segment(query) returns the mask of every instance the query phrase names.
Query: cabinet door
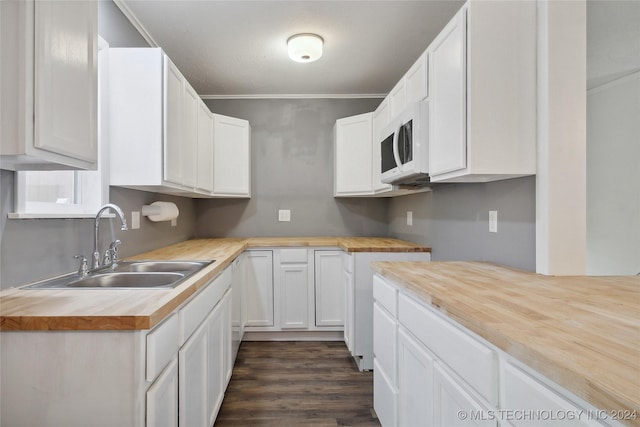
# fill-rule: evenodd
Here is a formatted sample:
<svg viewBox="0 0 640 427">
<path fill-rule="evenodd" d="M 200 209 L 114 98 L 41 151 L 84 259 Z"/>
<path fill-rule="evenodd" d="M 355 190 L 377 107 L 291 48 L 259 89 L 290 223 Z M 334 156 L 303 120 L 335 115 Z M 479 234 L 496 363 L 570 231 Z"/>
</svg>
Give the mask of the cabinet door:
<svg viewBox="0 0 640 427">
<path fill-rule="evenodd" d="M 420 101 L 427 97 L 428 93 L 428 55 L 425 51 L 418 59 L 408 71 L 405 75 L 405 80 L 407 104 L 408 105 L 415 102 Z"/>
<path fill-rule="evenodd" d="M 344 292 L 345 308 L 344 339 L 348 349 L 353 356 L 355 343 L 354 341 L 355 337 L 354 333 L 355 321 L 354 292 L 353 276 L 351 272 L 343 271 L 343 275 L 342 279 Z"/>
<path fill-rule="evenodd" d="M 381 182 L 381 147 L 380 143 L 383 137 L 382 135 L 382 131 L 388 124 L 390 119 L 389 114 L 389 102 L 387 97 L 380 104 L 373 114 L 372 122 L 373 128 L 372 147 L 373 145 L 372 155 L 373 187 L 373 191 L 377 193 L 393 189 L 392 186 Z"/>
<path fill-rule="evenodd" d="M 433 426 L 433 412 L 434 360 L 422 346 L 400 328 L 398 336 L 398 426 Z"/>
<path fill-rule="evenodd" d="M 181 143 L 183 131 L 182 124 L 182 110 L 184 78 L 175 65 L 171 61 L 165 54 L 164 59 L 164 151 L 164 180 L 176 184 L 182 184 L 183 180 L 183 165 Z"/>
<path fill-rule="evenodd" d="M 146 427 L 174 427 L 178 426 L 178 364 L 177 359 L 174 355 L 174 358 L 168 365 L 163 372 L 149 389 L 146 394 Z"/>
<path fill-rule="evenodd" d="M 336 120 L 334 140 L 335 148 L 334 192 L 335 196 L 346 195 L 368 194 L 372 192 L 372 152 L 373 148 L 372 131 L 372 112 L 360 115 Z"/>
<path fill-rule="evenodd" d="M 273 279 L 273 256 L 272 251 L 246 251 L 245 280 L 244 296 L 246 319 L 246 326 L 274 326 L 274 320 Z"/>
<path fill-rule="evenodd" d="M 207 403 L 208 425 L 213 425 L 223 399 L 225 387 L 225 359 L 224 354 L 225 350 L 224 319 L 225 310 L 223 304 L 219 303 L 212 311 L 208 317 L 206 323 L 208 330 L 207 373 L 207 382 L 208 394 Z"/>
<path fill-rule="evenodd" d="M 92 1 L 69 2 L 35 1 L 35 89 L 34 93 L 35 119 L 34 144 L 36 148 L 91 163 L 97 162 L 97 3 Z"/>
<path fill-rule="evenodd" d="M 185 79 L 184 84 L 182 111 L 182 135 L 181 147 L 183 179 L 182 184 L 188 187 L 195 188 L 197 176 L 197 150 L 198 114 L 200 99 L 198 95 L 188 82 Z"/>
<path fill-rule="evenodd" d="M 316 326 L 344 326 L 344 291 L 342 287 L 342 251 L 315 251 L 315 318 Z"/>
<path fill-rule="evenodd" d="M 307 265 L 287 265 L 285 264 L 280 266 L 280 324 L 282 329 L 295 328 L 308 328 L 308 269 Z"/>
<path fill-rule="evenodd" d="M 245 322 L 244 309 L 243 311 L 242 293 L 244 277 L 244 259 L 245 255 L 242 254 L 232 262 L 232 294 L 231 299 L 232 311 L 232 364 L 236 357 L 243 335 Z"/>
<path fill-rule="evenodd" d="M 240 119 L 214 114 L 214 194 L 231 196 L 250 197 L 250 167 L 251 163 L 250 142 L 250 129 L 248 121 Z"/>
<path fill-rule="evenodd" d="M 494 416 L 490 416 L 495 410 L 491 412 L 481 404 L 470 394 L 452 377 L 437 363 L 435 364 L 434 389 L 434 406 L 435 412 L 433 425 L 447 427 L 470 426 L 497 426 L 497 422 Z"/>
<path fill-rule="evenodd" d="M 224 364 L 223 368 L 224 376 L 224 388 L 225 390 L 231 378 L 233 369 L 234 362 L 232 344 L 232 294 L 229 290 L 222 301 L 223 307 L 223 342 L 222 346 L 224 350 Z"/>
<path fill-rule="evenodd" d="M 394 87 L 389 94 L 390 114 L 390 120 L 394 119 L 405 109 L 406 105 L 406 93 L 405 80 L 403 77 Z"/>
<path fill-rule="evenodd" d="M 466 28 L 466 9 L 462 8 L 454 17 L 431 44 L 430 57 L 430 72 L 429 135 L 429 171 L 432 176 L 465 168 L 466 164 Z"/>
<path fill-rule="evenodd" d="M 203 426 L 208 425 L 209 420 L 208 407 L 208 383 L 207 379 L 208 367 L 208 348 L 207 343 L 208 329 L 206 322 L 200 326 L 183 346 L 179 352 L 179 427 Z"/>
<path fill-rule="evenodd" d="M 197 133 L 197 168 L 196 188 L 208 193 L 213 192 L 213 116 L 206 104 L 200 101 L 198 104 Z"/>
</svg>

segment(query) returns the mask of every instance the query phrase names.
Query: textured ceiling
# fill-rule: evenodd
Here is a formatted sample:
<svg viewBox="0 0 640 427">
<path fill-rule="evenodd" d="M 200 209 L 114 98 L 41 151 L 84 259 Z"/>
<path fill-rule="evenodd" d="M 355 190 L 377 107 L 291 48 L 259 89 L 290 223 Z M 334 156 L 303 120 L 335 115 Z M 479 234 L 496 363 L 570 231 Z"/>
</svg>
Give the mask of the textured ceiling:
<svg viewBox="0 0 640 427">
<path fill-rule="evenodd" d="M 386 94 L 425 49 L 464 2 L 458 1 L 232 1 L 196 1 L 118 0 L 117 4 L 135 17 L 158 45 L 163 48 L 200 95 L 310 94 Z M 324 55 L 319 61 L 305 64 L 292 62 L 287 56 L 286 41 L 291 35 L 303 32 L 317 33 L 325 39 Z"/>
</svg>

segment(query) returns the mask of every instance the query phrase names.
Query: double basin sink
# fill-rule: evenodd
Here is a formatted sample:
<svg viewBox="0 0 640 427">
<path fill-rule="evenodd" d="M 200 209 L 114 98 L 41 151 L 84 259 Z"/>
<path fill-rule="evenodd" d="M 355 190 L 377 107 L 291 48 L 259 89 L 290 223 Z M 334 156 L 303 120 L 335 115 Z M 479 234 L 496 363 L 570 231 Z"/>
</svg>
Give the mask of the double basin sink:
<svg viewBox="0 0 640 427">
<path fill-rule="evenodd" d="M 38 282 L 25 287 L 25 289 L 125 289 L 153 288 L 158 289 L 174 288 L 195 273 L 215 261 L 157 261 L 120 261 L 114 266 L 105 267 L 94 271 L 83 277 L 77 273 L 73 273 Z"/>
</svg>

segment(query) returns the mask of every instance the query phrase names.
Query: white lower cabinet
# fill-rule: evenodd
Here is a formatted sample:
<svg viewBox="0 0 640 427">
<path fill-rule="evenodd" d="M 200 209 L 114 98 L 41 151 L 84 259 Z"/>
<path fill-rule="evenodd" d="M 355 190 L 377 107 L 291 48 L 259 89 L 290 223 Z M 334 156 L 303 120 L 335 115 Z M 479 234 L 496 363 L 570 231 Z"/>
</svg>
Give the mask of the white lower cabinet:
<svg viewBox="0 0 640 427">
<path fill-rule="evenodd" d="M 268 249 L 250 250 L 246 251 L 245 285 L 243 302 L 246 315 L 246 332 L 253 334 L 246 339 L 256 339 L 255 333 L 262 334 L 259 339 L 270 339 L 266 333 L 287 331 L 291 337 L 310 332 L 314 333 L 322 331 L 329 333 L 342 332 L 344 323 L 344 300 L 345 294 L 342 284 L 342 257 L 343 251 L 327 247 L 274 247 Z M 280 335 L 279 339 L 286 335 Z"/>
<path fill-rule="evenodd" d="M 274 320 L 273 270 L 273 251 L 269 250 L 252 250 L 246 252 L 245 285 L 243 297 L 245 304 L 246 327 L 261 326 L 274 326 Z"/>
<path fill-rule="evenodd" d="M 208 349 L 207 345 L 208 329 L 206 324 L 202 324 L 187 341 L 179 352 L 179 427 L 204 426 L 208 423 L 207 403 L 208 399 L 208 383 L 207 379 L 208 367 Z"/>
<path fill-rule="evenodd" d="M 207 404 L 208 425 L 213 425 L 218 412 L 221 406 L 226 386 L 230 377 L 230 370 L 229 368 L 230 358 L 227 351 L 231 349 L 230 337 L 228 335 L 230 328 L 227 324 L 227 318 L 229 314 L 230 292 L 228 292 L 219 305 L 212 311 L 206 321 L 208 332 L 208 349 L 207 362 L 208 396 Z"/>
<path fill-rule="evenodd" d="M 322 326 L 344 326 L 344 292 L 341 285 L 342 265 L 342 255 L 343 251 L 316 250 L 314 263 L 315 277 L 315 325 L 319 327 Z"/>
<path fill-rule="evenodd" d="M 178 364 L 177 357 L 174 357 L 161 375 L 156 380 L 146 393 L 146 426 L 151 427 L 178 427 Z"/>
<path fill-rule="evenodd" d="M 522 363 L 450 318 L 400 285 L 376 274 L 373 281 L 374 311 L 374 408 L 383 427 L 397 426 L 402 427 L 430 426 L 439 427 L 474 426 L 536 426 L 540 425 L 569 426 L 603 426 L 594 414 L 606 414 Z M 605 425 L 622 425 L 608 418 Z"/>
<path fill-rule="evenodd" d="M 434 422 L 434 401 L 433 397 L 434 387 L 434 358 L 424 347 L 400 327 L 397 346 L 398 386 L 398 425 L 407 426 L 431 426 Z"/>
<path fill-rule="evenodd" d="M 300 328 L 308 328 L 308 268 L 306 264 L 280 265 L 280 327 L 283 329 Z"/>
<path fill-rule="evenodd" d="M 434 425 L 437 426 L 456 427 L 461 426 L 497 426 L 497 419 L 491 415 L 497 412 L 494 410 L 490 410 L 482 405 L 457 381 L 451 376 L 436 362 L 435 367 L 433 406 L 435 410 Z"/>
</svg>

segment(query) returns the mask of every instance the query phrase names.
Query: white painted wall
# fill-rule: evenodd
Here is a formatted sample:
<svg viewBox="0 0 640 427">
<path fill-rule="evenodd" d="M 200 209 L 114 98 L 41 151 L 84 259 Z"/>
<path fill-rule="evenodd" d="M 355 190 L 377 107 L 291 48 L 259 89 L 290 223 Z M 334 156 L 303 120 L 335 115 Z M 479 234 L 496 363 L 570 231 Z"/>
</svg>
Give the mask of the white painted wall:
<svg viewBox="0 0 640 427">
<path fill-rule="evenodd" d="M 640 71 L 588 91 L 587 96 L 587 275 L 632 275 L 640 272 Z"/>
<path fill-rule="evenodd" d="M 583 275 L 586 270 L 586 70 L 586 4 L 585 0 L 573 1 L 538 0 L 538 103 L 536 199 L 536 272 L 549 275 Z"/>
</svg>

